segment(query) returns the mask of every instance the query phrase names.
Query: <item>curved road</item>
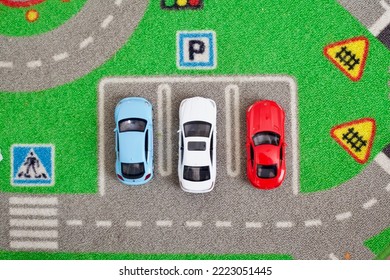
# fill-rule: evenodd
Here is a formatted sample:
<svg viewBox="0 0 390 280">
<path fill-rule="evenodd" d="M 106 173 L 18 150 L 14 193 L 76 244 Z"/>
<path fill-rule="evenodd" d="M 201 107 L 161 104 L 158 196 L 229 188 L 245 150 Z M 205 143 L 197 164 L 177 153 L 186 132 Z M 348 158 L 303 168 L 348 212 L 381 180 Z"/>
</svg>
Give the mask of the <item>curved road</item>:
<svg viewBox="0 0 390 280">
<path fill-rule="evenodd" d="M 75 80 L 90 72 L 110 58 L 127 40 L 134 31 L 145 12 L 149 2 L 148 0 L 114 0 L 100 1 L 98 5 L 95 1 L 89 0 L 79 13 L 63 25 L 53 31 L 32 37 L 16 37 L 0 36 L 0 91 L 35 91 L 54 87 Z"/>
</svg>

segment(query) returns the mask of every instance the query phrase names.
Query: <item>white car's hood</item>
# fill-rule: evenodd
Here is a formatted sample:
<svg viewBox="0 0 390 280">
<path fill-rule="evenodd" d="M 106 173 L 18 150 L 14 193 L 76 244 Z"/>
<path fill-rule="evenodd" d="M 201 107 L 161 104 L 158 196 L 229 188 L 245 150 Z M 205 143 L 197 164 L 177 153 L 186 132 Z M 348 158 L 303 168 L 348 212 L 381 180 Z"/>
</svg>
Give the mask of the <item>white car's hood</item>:
<svg viewBox="0 0 390 280">
<path fill-rule="evenodd" d="M 180 119 L 181 125 L 189 121 L 203 121 L 211 123 L 214 127 L 215 123 L 216 113 L 216 106 L 214 100 L 199 97 L 190 98 L 185 100 L 181 103 L 180 110 Z"/>
</svg>

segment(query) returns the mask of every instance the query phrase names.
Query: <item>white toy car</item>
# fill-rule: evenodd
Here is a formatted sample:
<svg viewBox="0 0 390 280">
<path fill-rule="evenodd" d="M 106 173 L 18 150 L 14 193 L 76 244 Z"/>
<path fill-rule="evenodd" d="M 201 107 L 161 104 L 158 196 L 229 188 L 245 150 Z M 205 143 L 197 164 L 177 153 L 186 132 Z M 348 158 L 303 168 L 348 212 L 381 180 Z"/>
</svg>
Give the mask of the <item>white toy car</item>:
<svg viewBox="0 0 390 280">
<path fill-rule="evenodd" d="M 214 188 L 216 175 L 216 105 L 213 100 L 200 97 L 194 97 L 182 101 L 180 106 L 179 117 L 179 152 L 178 173 L 180 185 L 184 191 L 192 193 L 203 193 L 211 191 Z"/>
</svg>

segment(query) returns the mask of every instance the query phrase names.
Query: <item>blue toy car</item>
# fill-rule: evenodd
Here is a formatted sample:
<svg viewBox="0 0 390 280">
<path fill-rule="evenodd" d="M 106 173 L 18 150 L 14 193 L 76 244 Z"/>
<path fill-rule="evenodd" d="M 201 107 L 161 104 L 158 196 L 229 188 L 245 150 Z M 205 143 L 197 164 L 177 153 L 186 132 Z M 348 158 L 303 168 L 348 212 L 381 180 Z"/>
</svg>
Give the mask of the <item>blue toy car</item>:
<svg viewBox="0 0 390 280">
<path fill-rule="evenodd" d="M 115 130 L 116 150 L 116 173 L 119 180 L 123 183 L 129 185 L 140 185 L 149 182 L 153 176 L 153 126 L 152 122 L 153 114 L 152 106 L 150 102 L 143 98 L 137 97 L 129 97 L 120 101 L 116 107 L 115 112 L 115 122 L 116 126 Z"/>
</svg>

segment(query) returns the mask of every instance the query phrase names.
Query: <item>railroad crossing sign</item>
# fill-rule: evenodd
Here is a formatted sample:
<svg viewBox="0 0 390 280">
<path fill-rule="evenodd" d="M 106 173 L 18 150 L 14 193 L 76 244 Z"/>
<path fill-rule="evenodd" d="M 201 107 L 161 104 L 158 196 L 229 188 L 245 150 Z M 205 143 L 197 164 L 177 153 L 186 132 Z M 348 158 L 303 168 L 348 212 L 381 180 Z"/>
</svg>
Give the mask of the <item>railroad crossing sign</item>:
<svg viewBox="0 0 390 280">
<path fill-rule="evenodd" d="M 361 79 L 364 69 L 368 52 L 369 42 L 366 38 L 361 36 L 338 42 L 330 44 L 324 48 L 324 53 L 327 58 L 349 78 L 353 81 L 357 81 Z"/>
<path fill-rule="evenodd" d="M 347 151 L 357 162 L 362 164 L 366 162 L 369 158 L 372 145 L 375 134 L 375 120 L 371 118 L 364 118 L 353 121 L 341 124 L 336 126 L 331 129 L 331 135 L 341 147 Z"/>
</svg>

